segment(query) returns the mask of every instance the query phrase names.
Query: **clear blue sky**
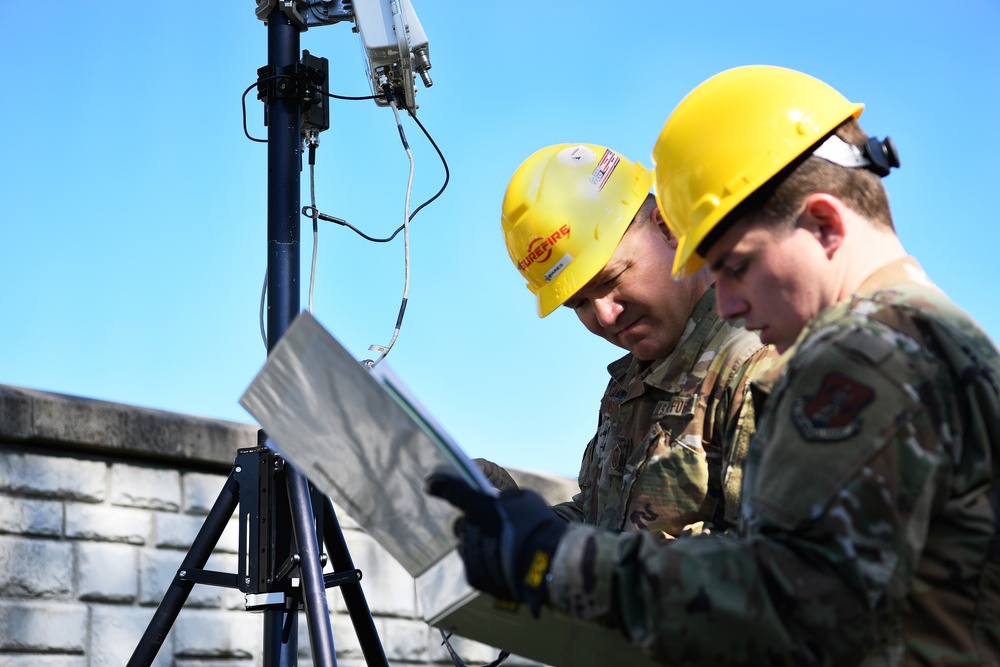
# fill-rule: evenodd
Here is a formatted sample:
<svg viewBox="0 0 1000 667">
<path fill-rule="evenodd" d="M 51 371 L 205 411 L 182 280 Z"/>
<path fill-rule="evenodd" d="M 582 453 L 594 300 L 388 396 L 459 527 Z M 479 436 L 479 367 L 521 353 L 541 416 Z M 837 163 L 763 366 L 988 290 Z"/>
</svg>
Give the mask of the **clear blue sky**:
<svg viewBox="0 0 1000 667">
<path fill-rule="evenodd" d="M 410 299 L 400 337 L 386 360 L 470 453 L 508 465 L 573 475 L 595 426 L 606 366 L 620 351 L 587 333 L 567 309 L 542 320 L 503 246 L 498 219 L 503 189 L 517 165 L 537 148 L 562 141 L 606 144 L 647 166 L 654 139 L 671 109 L 692 86 L 726 68 L 755 62 L 793 67 L 824 79 L 852 100 L 868 104 L 861 121 L 870 134 L 893 137 L 904 165 L 887 179 L 900 237 L 936 281 L 999 339 L 996 291 L 1000 234 L 989 195 L 999 182 L 1000 5 L 994 1 L 669 2 L 665 1 L 496 3 L 412 0 L 430 43 L 434 87 L 418 89 L 419 116 L 448 158 L 452 181 L 443 196 L 416 216 L 412 226 Z M 0 26 L 0 129 L 0 230 L 0 383 L 251 423 L 237 401 L 267 357 L 257 322 L 266 261 L 266 148 L 243 137 L 240 97 L 267 60 L 266 27 L 254 17 L 255 2 L 163 3 L 139 7 L 105 0 L 84 4 L 59 0 L 41 5 L 9 2 Z M 408 166 L 390 111 L 371 102 L 332 102 L 333 127 L 321 135 L 316 180 L 318 207 L 375 235 L 388 235 L 402 220 Z M 403 288 L 403 235 L 390 244 L 370 245 L 342 227 L 321 226 L 313 314 L 360 359 L 370 357 L 369 344 L 389 342 Z M 300 46 L 331 61 L 331 92 L 353 96 L 369 93 L 358 35 L 343 23 L 307 30 Z M 444 175 L 437 156 L 412 121 L 404 124 L 416 161 L 413 206 L 435 193 Z M 302 308 L 312 246 L 310 223 L 302 221 Z M 252 133 L 263 137 L 262 106 L 251 93 L 247 110 Z M 308 178 L 303 172 L 302 202 L 308 203 Z"/>
</svg>

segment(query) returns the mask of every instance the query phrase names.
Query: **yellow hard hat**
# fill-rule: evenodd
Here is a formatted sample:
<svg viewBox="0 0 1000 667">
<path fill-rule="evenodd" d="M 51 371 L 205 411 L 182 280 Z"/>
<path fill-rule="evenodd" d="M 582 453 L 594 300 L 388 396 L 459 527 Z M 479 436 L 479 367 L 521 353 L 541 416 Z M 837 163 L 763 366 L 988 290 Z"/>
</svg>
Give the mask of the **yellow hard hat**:
<svg viewBox="0 0 1000 667">
<path fill-rule="evenodd" d="M 609 261 L 624 233 L 648 195 L 652 185 L 652 172 L 605 147 L 589 144 L 558 144 L 541 149 L 530 156 L 518 167 L 508 186 L 503 200 L 501 222 L 508 253 L 527 283 L 527 287 L 537 298 L 539 316 L 544 318 L 590 281 Z"/>
<path fill-rule="evenodd" d="M 693 89 L 670 114 L 653 148 L 657 204 L 679 243 L 672 272 L 674 279 L 689 276 L 703 266 L 705 259 L 696 249 L 728 213 L 777 173 L 813 147 L 849 117 L 859 117 L 865 105 L 853 103 L 824 82 L 794 70 L 772 66 L 744 66 L 719 73 Z"/>
</svg>

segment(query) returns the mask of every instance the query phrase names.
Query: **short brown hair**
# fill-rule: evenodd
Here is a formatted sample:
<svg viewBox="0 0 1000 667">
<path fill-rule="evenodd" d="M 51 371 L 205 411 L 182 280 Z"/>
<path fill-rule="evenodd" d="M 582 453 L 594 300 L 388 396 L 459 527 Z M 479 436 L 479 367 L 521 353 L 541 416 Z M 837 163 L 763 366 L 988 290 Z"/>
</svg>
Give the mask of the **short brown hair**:
<svg viewBox="0 0 1000 667">
<path fill-rule="evenodd" d="M 649 219 L 651 210 L 657 206 L 655 196 L 651 193 L 649 193 L 633 217 L 633 222 L 640 221 L 645 221 Z"/>
<path fill-rule="evenodd" d="M 804 198 L 812 193 L 827 193 L 840 199 L 852 210 L 871 222 L 874 226 L 894 231 L 894 226 L 889 205 L 887 193 L 880 177 L 868 169 L 843 167 L 820 158 L 810 156 L 783 172 L 770 183 L 761 188 L 762 197 L 753 196 L 754 202 L 740 213 L 740 217 L 779 221 L 790 221 L 797 213 Z M 836 127 L 835 134 L 845 142 L 863 148 L 869 138 L 853 117 Z"/>
</svg>

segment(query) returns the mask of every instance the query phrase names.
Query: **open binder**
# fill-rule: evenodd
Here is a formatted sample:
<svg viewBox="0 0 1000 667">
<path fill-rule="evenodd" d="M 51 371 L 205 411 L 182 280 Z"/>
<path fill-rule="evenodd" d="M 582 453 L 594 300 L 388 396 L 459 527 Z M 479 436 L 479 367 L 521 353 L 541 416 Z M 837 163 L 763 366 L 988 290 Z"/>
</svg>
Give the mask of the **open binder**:
<svg viewBox="0 0 1000 667">
<path fill-rule="evenodd" d="M 268 444 L 302 472 L 315 487 L 327 495 L 414 576 L 423 619 L 434 627 L 556 667 L 567 666 L 625 664 L 642 666 L 656 664 L 618 632 L 544 609 L 539 619 L 534 619 L 523 605 L 515 611 L 497 606 L 493 598 L 467 585 L 452 526 L 459 513 L 447 503 L 423 492 L 425 477 L 440 466 L 452 466 L 473 485 L 487 491 L 493 488 L 479 469 L 384 363 L 370 370 L 354 359 L 312 315 L 304 311 L 292 322 L 239 402 L 267 432 Z"/>
</svg>

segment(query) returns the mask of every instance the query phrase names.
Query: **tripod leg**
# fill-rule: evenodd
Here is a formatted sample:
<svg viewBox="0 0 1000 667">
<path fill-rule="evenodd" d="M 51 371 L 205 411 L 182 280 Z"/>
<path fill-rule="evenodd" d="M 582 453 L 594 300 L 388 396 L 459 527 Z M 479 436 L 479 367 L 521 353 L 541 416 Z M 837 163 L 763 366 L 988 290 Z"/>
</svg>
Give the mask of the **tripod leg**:
<svg viewBox="0 0 1000 667">
<path fill-rule="evenodd" d="M 341 585 L 341 590 L 364 655 L 366 663 L 369 667 L 388 667 L 388 663 L 369 608 L 359 581 Z M 354 570 L 355 568 L 331 500 L 325 496 L 324 501 L 323 528 L 324 538 L 335 572 Z"/>
<path fill-rule="evenodd" d="M 319 557 L 320 552 L 308 483 L 304 475 L 292 466 L 286 466 L 287 481 L 294 536 L 300 558 L 299 567 L 302 583 L 303 599 L 315 667 L 327 666 L 336 667 L 332 629 L 325 590 L 325 584 Z"/>
<path fill-rule="evenodd" d="M 186 555 L 126 667 L 150 667 L 194 585 L 193 581 L 182 579 L 186 572 L 203 568 L 229 522 L 239 503 L 239 485 L 233 473 L 231 473 L 204 523 Z"/>
</svg>

